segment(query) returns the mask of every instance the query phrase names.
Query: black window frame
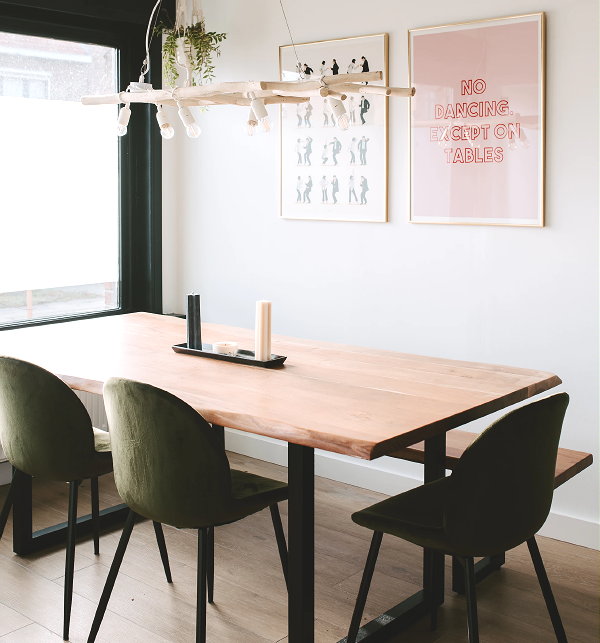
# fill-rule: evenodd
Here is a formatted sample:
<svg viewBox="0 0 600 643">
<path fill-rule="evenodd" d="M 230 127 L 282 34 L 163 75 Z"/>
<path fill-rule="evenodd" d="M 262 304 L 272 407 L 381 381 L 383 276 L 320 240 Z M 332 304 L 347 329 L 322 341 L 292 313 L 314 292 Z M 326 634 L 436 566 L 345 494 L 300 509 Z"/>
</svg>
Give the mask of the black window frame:
<svg viewBox="0 0 600 643">
<path fill-rule="evenodd" d="M 120 305 L 118 309 L 60 316 L 48 319 L 34 319 L 0 325 L 0 330 L 140 311 L 162 313 L 162 141 L 153 112 L 153 105 L 134 104 L 127 136 L 119 138 Z M 0 0 L 0 31 L 36 36 L 83 42 L 111 47 L 117 50 L 118 89 L 125 90 L 130 81 L 137 81 L 145 54 L 145 39 L 148 19 L 156 0 L 95 0 L 86 2 L 72 0 Z M 161 43 L 154 37 L 150 52 L 151 67 L 145 79 L 159 89 L 162 84 Z M 174 15 L 174 0 L 165 0 L 160 11 Z"/>
</svg>

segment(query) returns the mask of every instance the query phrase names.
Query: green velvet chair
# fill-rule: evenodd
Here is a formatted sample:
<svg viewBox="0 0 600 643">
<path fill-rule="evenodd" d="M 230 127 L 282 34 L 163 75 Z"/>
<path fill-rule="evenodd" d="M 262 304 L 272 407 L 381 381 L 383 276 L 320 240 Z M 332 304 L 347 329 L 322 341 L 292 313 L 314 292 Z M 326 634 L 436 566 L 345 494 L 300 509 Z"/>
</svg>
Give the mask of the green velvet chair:
<svg viewBox="0 0 600 643">
<path fill-rule="evenodd" d="M 213 528 L 234 522 L 269 507 L 272 518 L 284 575 L 287 584 L 287 550 L 277 503 L 288 498 L 287 484 L 230 468 L 221 439 L 216 431 L 190 406 L 172 394 L 147 384 L 113 377 L 105 384 L 104 395 L 112 441 L 115 480 L 118 491 L 131 510 L 121 537 L 99 604 L 87 643 L 95 642 L 137 515 L 180 528 L 198 529 L 197 603 L 196 642 L 206 641 L 206 602 L 208 585 L 210 602 L 212 602 L 213 570 Z"/>
<path fill-rule="evenodd" d="M 355 643 L 383 535 L 385 533 L 457 558 L 464 565 L 467 606 L 468 638 L 470 643 L 479 642 L 474 569 L 474 557 L 494 556 L 527 542 L 535 569 L 552 622 L 557 640 L 562 643 L 567 641 L 565 633 L 536 542 L 535 535 L 545 521 L 550 510 L 553 494 L 555 465 L 560 434 L 569 398 L 566 393 L 560 393 L 519 408 L 507 414 L 490 426 L 464 453 L 450 476 L 421 486 L 373 505 L 352 515 L 353 522 L 374 531 L 369 552 L 346 643 Z M 437 607 L 432 605 L 432 617 Z"/>
<path fill-rule="evenodd" d="M 13 479 L 0 516 L 0 535 L 1 539 L 22 476 L 27 475 L 48 480 L 67 482 L 69 486 L 68 531 L 65 570 L 63 638 L 68 641 L 72 599 L 76 531 L 78 488 L 83 479 L 91 479 L 93 529 L 94 533 L 94 553 L 99 554 L 98 518 L 99 514 L 98 476 L 112 472 L 112 459 L 109 433 L 93 428 L 86 409 L 75 393 L 60 379 L 37 365 L 9 357 L 0 357 L 0 443 L 7 458 L 13 467 Z M 163 563 L 166 557 L 161 525 L 155 525 Z M 168 581 L 170 577 L 167 558 L 165 569 Z"/>
</svg>

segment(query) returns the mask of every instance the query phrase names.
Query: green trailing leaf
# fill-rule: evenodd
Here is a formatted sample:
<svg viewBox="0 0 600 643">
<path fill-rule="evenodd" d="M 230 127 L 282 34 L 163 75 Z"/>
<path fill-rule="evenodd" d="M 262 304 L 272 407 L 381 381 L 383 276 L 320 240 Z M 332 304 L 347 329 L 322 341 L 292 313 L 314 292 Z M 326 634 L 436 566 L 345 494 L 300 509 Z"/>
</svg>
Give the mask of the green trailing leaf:
<svg viewBox="0 0 600 643">
<path fill-rule="evenodd" d="M 226 38 L 226 33 L 206 32 L 204 21 L 200 21 L 194 25 L 177 29 L 173 27 L 168 27 L 161 24 L 156 27 L 156 32 L 165 36 L 162 50 L 164 79 L 169 86 L 175 87 L 181 68 L 177 61 L 178 42 L 182 38 L 182 45 L 192 69 L 191 85 L 199 85 L 214 79 L 214 73 L 213 56 L 218 57 L 220 53 L 220 45 Z"/>
</svg>

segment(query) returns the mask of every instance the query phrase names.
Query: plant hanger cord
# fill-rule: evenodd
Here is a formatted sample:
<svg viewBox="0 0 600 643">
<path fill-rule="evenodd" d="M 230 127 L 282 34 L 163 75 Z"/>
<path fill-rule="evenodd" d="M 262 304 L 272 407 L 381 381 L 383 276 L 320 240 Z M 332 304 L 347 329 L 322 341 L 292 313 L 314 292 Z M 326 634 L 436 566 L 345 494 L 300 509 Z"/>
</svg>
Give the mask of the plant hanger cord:
<svg viewBox="0 0 600 643">
<path fill-rule="evenodd" d="M 192 0 L 191 15 L 191 19 L 188 19 L 188 13 L 187 8 L 189 3 L 188 0 L 176 0 L 176 13 L 175 28 L 178 30 L 187 26 L 190 26 L 204 20 L 204 12 L 202 6 L 201 0 Z"/>
<path fill-rule="evenodd" d="M 201 0 L 193 0 L 192 9 L 192 24 L 199 22 L 204 20 L 204 14 Z"/>
<path fill-rule="evenodd" d="M 190 21 L 187 14 L 188 0 L 176 0 L 176 12 L 175 29 L 177 34 L 184 35 L 186 28 L 194 24 L 203 20 L 203 13 L 196 0 L 194 2 L 192 9 L 192 16 Z M 177 46 L 176 59 L 178 65 L 185 70 L 186 77 L 183 85 L 187 87 L 192 84 L 193 66 L 191 59 L 191 47 L 189 47 L 190 51 L 186 50 L 185 42 L 179 42 Z"/>
<path fill-rule="evenodd" d="M 175 29 L 179 31 L 181 29 L 185 27 L 187 23 L 186 16 L 186 12 L 187 4 L 186 0 L 176 0 L 176 10 Z"/>
</svg>

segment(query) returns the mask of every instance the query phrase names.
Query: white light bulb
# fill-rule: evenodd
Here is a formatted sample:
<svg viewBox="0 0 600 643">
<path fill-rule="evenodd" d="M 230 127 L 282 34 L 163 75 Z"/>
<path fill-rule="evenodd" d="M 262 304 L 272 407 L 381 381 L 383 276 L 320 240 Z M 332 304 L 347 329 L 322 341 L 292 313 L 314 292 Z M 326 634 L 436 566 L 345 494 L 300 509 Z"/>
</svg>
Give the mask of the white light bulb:
<svg viewBox="0 0 600 643">
<path fill-rule="evenodd" d="M 198 138 L 201 134 L 201 129 L 195 122 L 191 124 L 186 126 L 186 133 L 189 138 Z"/>
<path fill-rule="evenodd" d="M 197 138 L 201 133 L 201 128 L 197 124 L 191 112 L 188 107 L 183 106 L 179 106 L 178 113 L 180 118 L 186 129 L 187 137 L 193 138 Z"/>
<path fill-rule="evenodd" d="M 173 138 L 175 134 L 175 130 L 172 126 L 168 125 L 169 126 L 161 126 L 160 129 L 160 133 L 162 137 L 163 138 L 168 140 Z"/>
<path fill-rule="evenodd" d="M 338 125 L 341 130 L 346 130 L 348 129 L 350 124 L 349 122 L 348 115 L 345 113 L 338 118 Z"/>
<path fill-rule="evenodd" d="M 258 125 L 258 121 L 254 112 L 251 107 L 248 117 L 247 124 L 246 122 L 247 130 L 247 134 L 250 136 L 254 136 L 255 130 Z"/>
<path fill-rule="evenodd" d="M 124 105 L 119 112 L 117 123 L 117 136 L 124 136 L 127 132 L 127 128 L 131 115 L 131 111 L 128 105 Z"/>
<path fill-rule="evenodd" d="M 175 131 L 169 121 L 168 117 L 164 111 L 161 105 L 157 105 L 157 110 L 156 117 L 160 130 L 160 135 L 165 139 L 170 139 L 174 137 Z"/>
<path fill-rule="evenodd" d="M 331 109 L 332 113 L 337 120 L 339 128 L 345 131 L 349 126 L 349 122 L 347 113 L 344 105 L 342 101 L 330 96 L 329 95 L 326 99 Z"/>
</svg>

